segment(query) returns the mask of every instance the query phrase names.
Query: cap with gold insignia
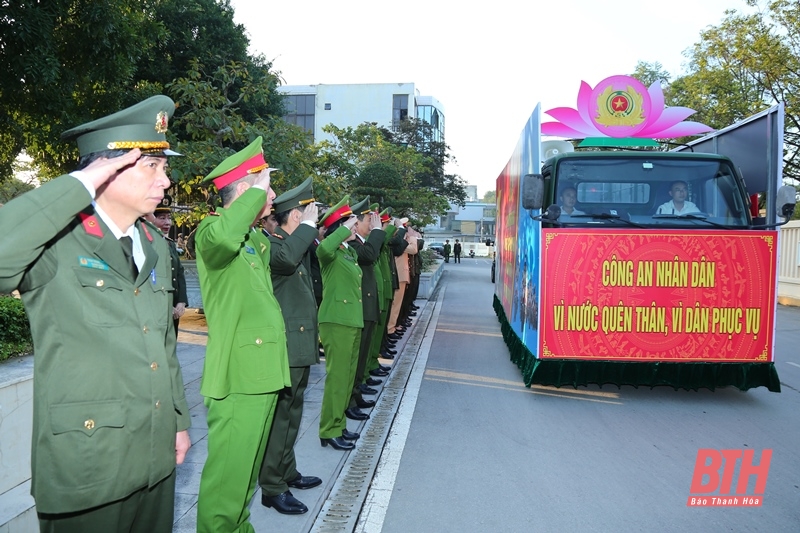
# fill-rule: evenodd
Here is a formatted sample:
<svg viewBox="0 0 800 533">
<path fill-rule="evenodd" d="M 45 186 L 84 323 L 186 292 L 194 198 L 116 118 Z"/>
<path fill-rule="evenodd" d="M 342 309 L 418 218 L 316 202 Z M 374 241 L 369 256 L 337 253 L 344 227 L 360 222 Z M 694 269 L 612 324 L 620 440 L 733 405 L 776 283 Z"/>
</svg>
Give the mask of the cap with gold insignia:
<svg viewBox="0 0 800 533">
<path fill-rule="evenodd" d="M 250 174 L 256 174 L 270 167 L 265 161 L 263 156 L 262 141 L 262 137 L 260 136 L 242 150 L 230 156 L 223 161 L 203 179 L 203 182 L 212 181 L 218 190 Z"/>
<path fill-rule="evenodd" d="M 387 222 L 391 219 L 391 215 L 393 211 L 391 207 L 386 207 L 384 210 L 379 213 L 380 219 L 382 223 L 386 223 Z"/>
<path fill-rule="evenodd" d="M 172 198 L 169 194 L 165 194 L 158 206 L 155 208 L 154 213 L 155 216 L 166 213 L 171 213 Z"/>
<path fill-rule="evenodd" d="M 302 183 L 298 186 L 277 196 L 273 201 L 273 211 L 276 213 L 284 212 L 297 207 L 302 207 L 315 201 L 313 194 L 313 178 L 309 177 Z"/>
<path fill-rule="evenodd" d="M 349 202 L 349 195 L 345 195 L 338 203 L 328 209 L 320 220 L 319 224 L 327 228 L 331 226 L 338 221 L 351 215 L 352 211 L 348 204 Z"/>
<path fill-rule="evenodd" d="M 132 106 L 107 116 L 67 130 L 60 136 L 64 140 L 77 140 L 80 156 L 108 150 L 128 150 L 138 148 L 144 153 L 171 156 L 182 155 L 169 149 L 169 144 L 166 140 L 169 119 L 174 113 L 175 105 L 172 99 L 163 95 L 156 95 Z"/>
<path fill-rule="evenodd" d="M 362 215 L 369 214 L 370 211 L 369 206 L 370 197 L 369 199 L 369 195 L 362 200 L 352 205 L 351 206 L 352 213 L 356 215 Z"/>
</svg>

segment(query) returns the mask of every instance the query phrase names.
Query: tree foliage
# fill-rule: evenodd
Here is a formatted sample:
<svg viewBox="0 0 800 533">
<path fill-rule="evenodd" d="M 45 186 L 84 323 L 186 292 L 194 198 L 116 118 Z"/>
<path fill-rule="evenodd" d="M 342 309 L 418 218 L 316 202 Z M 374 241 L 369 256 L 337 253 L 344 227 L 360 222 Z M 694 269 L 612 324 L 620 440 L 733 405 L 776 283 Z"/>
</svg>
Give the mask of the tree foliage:
<svg viewBox="0 0 800 533">
<path fill-rule="evenodd" d="M 273 173 L 272 186 L 277 191 L 295 186 L 313 173 L 312 161 L 314 153 L 303 129 L 285 122 L 280 115 L 263 114 L 249 121 L 245 114 L 255 108 L 282 110 L 281 96 L 277 92 L 277 75 L 271 72 L 269 66 L 258 66 L 252 62 L 232 62 L 220 66 L 208 74 L 203 66 L 194 60 L 187 75 L 167 85 L 167 92 L 178 104 L 170 135 L 177 139 L 176 149 L 186 157 L 171 158 L 171 176 L 177 204 L 194 207 L 189 211 L 175 214 L 178 225 L 197 223 L 208 211 L 208 201 L 213 192 L 209 184 L 203 184 L 202 179 L 224 159 L 242 149 L 259 136 L 263 137 L 264 156 L 268 163 L 281 171 Z"/>
<path fill-rule="evenodd" d="M 710 27 L 701 32 L 700 41 L 687 51 L 689 73 L 675 80 L 670 86 L 670 104 L 688 106 L 698 111 L 692 118 L 717 129 L 725 127 L 765 109 L 778 102 L 785 102 L 785 137 L 784 176 L 796 180 L 800 177 L 800 49 L 800 4 L 791 0 L 778 0 L 767 2 L 748 0 L 748 5 L 757 9 L 754 13 L 745 14 L 732 10 L 727 11 L 724 19 L 718 26 Z"/>
<path fill-rule="evenodd" d="M 154 94 L 162 93 L 165 85 L 187 73 L 192 60 L 198 60 L 212 70 L 229 61 L 248 61 L 247 50 L 248 40 L 242 26 L 233 23 L 233 11 L 228 0 L 50 0 L 42 1 L 3 1 L 0 13 L 0 68 L 4 72 L 0 83 L 0 182 L 12 175 L 12 161 L 24 149 L 34 160 L 42 180 L 72 170 L 77 157 L 75 143 L 60 143 L 60 134 L 71 127 L 116 111 Z"/>
<path fill-rule="evenodd" d="M 466 192 L 458 177 L 446 176 L 434 157 L 415 147 L 410 137 L 399 136 L 385 128 L 373 123 L 363 123 L 356 127 L 339 128 L 330 124 L 322 129 L 332 136 L 333 140 L 323 140 L 316 144 L 317 152 L 316 168 L 319 175 L 324 178 L 324 187 L 314 192 L 322 201 L 331 204 L 339 200 L 344 194 L 351 193 L 357 197 L 370 194 L 372 200 L 384 198 L 382 207 L 391 206 L 396 216 L 408 216 L 415 225 L 425 225 L 433 221 L 436 215 L 446 212 L 449 206 L 448 198 L 466 198 Z M 439 161 L 442 165 L 447 159 L 444 154 L 439 154 Z M 384 186 L 390 183 L 398 183 L 396 176 L 399 176 L 399 187 Z"/>
</svg>

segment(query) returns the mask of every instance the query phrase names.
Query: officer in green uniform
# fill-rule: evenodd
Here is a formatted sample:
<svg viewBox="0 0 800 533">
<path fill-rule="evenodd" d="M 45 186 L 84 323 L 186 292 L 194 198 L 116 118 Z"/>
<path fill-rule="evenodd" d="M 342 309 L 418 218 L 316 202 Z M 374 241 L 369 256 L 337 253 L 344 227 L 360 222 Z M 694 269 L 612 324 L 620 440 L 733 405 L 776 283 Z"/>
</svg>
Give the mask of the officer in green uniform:
<svg viewBox="0 0 800 533">
<path fill-rule="evenodd" d="M 173 317 L 174 327 L 177 335 L 180 318 L 184 313 L 188 302 L 188 298 L 184 270 L 180 260 L 180 256 L 175 241 L 169 236 L 169 232 L 172 225 L 172 196 L 165 194 L 159 205 L 155 210 L 153 214 L 154 218 L 153 224 L 158 228 L 166 240 L 170 250 L 172 279 L 174 290 L 172 297 L 173 305 Z"/>
<path fill-rule="evenodd" d="M 375 265 L 379 259 L 380 251 L 384 241 L 385 235 L 378 213 L 371 210 L 368 196 L 364 199 L 351 207 L 358 220 L 356 227 L 356 239 L 351 240 L 351 245 L 356 251 L 363 276 L 361 285 L 364 326 L 362 330 L 358 359 L 351 397 L 348 408 L 345 413 L 348 418 L 359 420 L 366 419 L 370 416 L 359 409 L 374 407 L 376 401 L 363 398 L 361 385 L 363 381 L 373 333 L 380 318 L 380 306 Z M 368 392 L 376 393 L 375 389 L 367 389 Z"/>
<path fill-rule="evenodd" d="M 116 531 L 162 533 L 172 532 L 176 465 L 181 463 L 190 446 L 188 432 L 190 420 L 171 322 L 171 282 L 169 253 L 166 242 L 141 222 L 140 217 L 154 210 L 170 183 L 165 171 L 170 150 L 165 135 L 175 104 L 167 96 L 154 96 L 129 108 L 64 132 L 61 138 L 77 140 L 80 153 L 79 171 L 54 179 L 6 204 L 0 211 L 0 293 L 19 289 L 28 314 L 35 348 L 31 487 L 42 532 Z M 36 214 L 37 222 L 31 225 L 30 214 Z"/>
<path fill-rule="evenodd" d="M 395 225 L 391 224 L 392 207 L 388 207 L 379 213 L 379 216 L 385 236 L 377 264 L 376 273 L 376 282 L 379 278 L 382 284 L 378 286 L 380 309 L 379 321 L 373 333 L 373 338 L 370 349 L 370 354 L 366 364 L 365 385 L 370 386 L 382 383 L 375 374 L 388 375 L 388 366 L 385 372 L 381 367 L 378 358 L 382 351 L 386 334 L 386 326 L 394 292 L 393 285 L 393 278 L 396 283 L 396 273 L 393 275 L 390 265 L 391 252 L 388 243 L 397 229 Z"/>
<path fill-rule="evenodd" d="M 197 510 L 197 529 L 199 533 L 253 532 L 248 506 L 253 496 L 278 395 L 283 388 L 291 385 L 284 323 L 279 304 L 274 295 L 270 270 L 270 242 L 255 226 L 260 219 L 269 214 L 275 194 L 270 187 L 270 169 L 264 160 L 260 137 L 244 149 L 223 161 L 204 180 L 213 181 L 225 206 L 202 220 L 195 234 L 198 275 L 209 333 L 200 392 L 206 399 L 208 430 L 208 456 L 201 476 Z"/>
<path fill-rule="evenodd" d="M 334 449 L 347 450 L 354 448 L 353 440 L 358 439 L 358 434 L 347 431 L 345 414 L 352 389 L 356 368 L 363 324 L 363 313 L 361 299 L 361 285 L 362 273 L 355 250 L 349 243 L 356 238 L 355 231 L 356 218 L 348 205 L 349 197 L 345 196 L 340 202 L 328 209 L 320 221 L 326 229 L 326 235 L 316 250 L 321 267 L 323 282 L 323 296 L 318 316 L 320 338 L 325 352 L 326 374 L 320 418 L 320 437 L 322 446 L 331 445 Z"/>
<path fill-rule="evenodd" d="M 262 493 L 262 504 L 284 514 L 301 514 L 307 512 L 308 508 L 291 493 L 290 488 L 307 489 L 320 485 L 323 481 L 319 477 L 301 475 L 297 469 L 294 448 L 302 418 L 305 391 L 308 383 L 311 365 L 319 363 L 317 320 L 317 308 L 311 276 L 311 246 L 317 236 L 316 222 L 318 218 L 318 209 L 313 197 L 312 178 L 308 178 L 300 185 L 278 196 L 273 203 L 273 210 L 277 223 L 270 236 L 270 266 L 274 292 L 281 308 L 286 326 L 291 385 L 280 392 L 258 480 Z"/>
</svg>

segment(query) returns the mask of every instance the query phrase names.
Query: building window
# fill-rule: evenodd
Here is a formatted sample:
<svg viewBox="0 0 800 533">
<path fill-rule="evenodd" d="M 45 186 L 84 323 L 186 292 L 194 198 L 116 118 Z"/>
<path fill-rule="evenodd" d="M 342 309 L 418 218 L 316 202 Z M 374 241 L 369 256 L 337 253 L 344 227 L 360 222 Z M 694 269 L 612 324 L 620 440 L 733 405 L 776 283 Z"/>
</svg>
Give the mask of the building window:
<svg viewBox="0 0 800 533">
<path fill-rule="evenodd" d="M 439 110 L 432 106 L 417 106 L 417 118 L 427 123 L 431 126 L 430 130 L 423 140 L 425 143 L 434 142 L 444 142 L 444 117 Z"/>
<path fill-rule="evenodd" d="M 303 128 L 313 137 L 315 129 L 315 95 L 286 95 L 285 100 L 286 114 L 283 119 L 290 123 L 297 125 Z"/>
<path fill-rule="evenodd" d="M 408 119 L 408 95 L 403 94 L 401 95 L 393 95 L 393 102 L 392 127 L 394 131 L 398 130 L 401 121 Z"/>
</svg>

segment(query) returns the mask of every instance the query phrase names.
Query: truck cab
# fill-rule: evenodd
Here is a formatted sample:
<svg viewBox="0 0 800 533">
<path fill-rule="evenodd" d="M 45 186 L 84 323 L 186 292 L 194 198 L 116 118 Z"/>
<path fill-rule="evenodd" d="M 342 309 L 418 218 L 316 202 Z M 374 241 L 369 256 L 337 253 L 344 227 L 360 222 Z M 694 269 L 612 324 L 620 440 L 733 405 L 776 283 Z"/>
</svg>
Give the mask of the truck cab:
<svg viewBox="0 0 800 533">
<path fill-rule="evenodd" d="M 545 161 L 542 167 L 541 180 L 543 206 L 551 206 L 542 217 L 545 227 L 634 227 L 663 229 L 672 228 L 703 228 L 745 229 L 752 226 L 748 197 L 743 181 L 729 158 L 715 154 L 676 152 L 589 151 L 562 153 Z"/>
</svg>

